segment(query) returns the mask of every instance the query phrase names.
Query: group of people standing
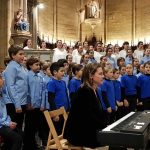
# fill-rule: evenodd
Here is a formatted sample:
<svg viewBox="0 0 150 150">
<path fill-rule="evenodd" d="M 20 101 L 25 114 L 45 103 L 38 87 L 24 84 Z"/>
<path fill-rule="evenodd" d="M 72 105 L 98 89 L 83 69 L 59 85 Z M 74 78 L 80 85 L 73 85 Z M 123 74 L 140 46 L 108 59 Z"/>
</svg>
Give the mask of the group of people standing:
<svg viewBox="0 0 150 150">
<path fill-rule="evenodd" d="M 76 49 L 67 51 L 66 45 L 63 45 L 61 40 L 57 40 L 57 47 L 54 51 L 53 60 L 52 64 L 43 63 L 37 58 L 31 57 L 26 60 L 24 54 L 25 49 L 17 46 L 12 46 L 7 50 L 11 59 L 6 68 L 2 73 L 0 78 L 1 96 L 0 107 L 2 107 L 0 114 L 0 135 L 3 136 L 6 141 L 4 145 L 8 150 L 20 150 L 21 146 L 25 150 L 37 150 L 37 143 L 35 138 L 37 135 L 41 138 L 43 146 L 46 146 L 49 130 L 47 123 L 43 114 L 43 110 L 54 110 L 64 106 L 66 110 L 69 114 L 65 129 L 64 136 L 72 145 L 93 148 L 101 146 L 96 137 L 96 131 L 104 128 L 131 111 L 150 109 L 150 96 L 148 90 L 150 85 L 149 82 L 150 72 L 149 49 L 144 50 L 141 48 L 143 43 L 139 44 L 137 50 L 133 53 L 129 46 L 128 41 L 123 44 L 124 49 L 120 51 L 118 44 L 113 47 L 109 44 L 105 51 L 101 43 L 96 44 L 96 52 L 94 49 L 93 45 L 88 45 L 88 42 L 84 42 L 84 46 L 79 42 Z M 53 121 L 55 122 L 57 132 L 60 133 L 62 128 L 62 123 L 63 121 L 61 117 L 55 117 Z M 111 147 L 109 149 L 117 149 Z M 3 78 L 5 82 L 3 84 Z M 120 149 L 125 149 L 121 147 Z"/>
</svg>

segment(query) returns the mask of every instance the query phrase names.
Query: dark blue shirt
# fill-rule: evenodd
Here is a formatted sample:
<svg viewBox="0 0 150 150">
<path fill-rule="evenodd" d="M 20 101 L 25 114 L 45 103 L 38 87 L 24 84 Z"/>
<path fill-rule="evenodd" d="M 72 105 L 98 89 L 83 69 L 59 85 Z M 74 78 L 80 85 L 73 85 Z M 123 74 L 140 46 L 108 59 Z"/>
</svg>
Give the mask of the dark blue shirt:
<svg viewBox="0 0 150 150">
<path fill-rule="evenodd" d="M 117 80 L 113 80 L 114 87 L 115 95 L 115 99 L 116 101 L 120 101 L 121 99 L 121 82 Z"/>
<path fill-rule="evenodd" d="M 57 109 L 61 107 L 62 106 L 64 106 L 66 110 L 68 110 L 69 104 L 68 96 L 67 91 L 66 85 L 64 81 L 62 80 L 57 80 L 53 78 L 52 77 L 52 81 L 51 79 L 48 83 L 47 89 L 48 87 L 48 92 L 51 92 L 55 94 L 55 96 L 54 101 Z"/>
<path fill-rule="evenodd" d="M 139 75 L 138 82 L 138 88 L 139 86 L 141 91 L 140 94 L 141 92 L 141 97 L 139 98 L 145 99 L 146 98 L 150 98 L 150 75 L 141 75 L 140 77 Z"/>
<path fill-rule="evenodd" d="M 114 81 L 110 80 L 105 79 L 101 87 L 101 91 L 104 92 L 102 91 L 106 92 L 109 103 L 111 108 L 114 110 L 116 109 L 116 105 L 115 94 L 113 82 Z M 104 110 L 106 110 L 106 107 L 104 107 Z"/>
<path fill-rule="evenodd" d="M 75 93 L 78 89 L 82 83 L 80 79 L 76 79 L 74 76 L 70 81 L 68 87 L 69 91 L 69 95 L 71 93 Z"/>
<path fill-rule="evenodd" d="M 132 95 L 136 95 L 137 93 L 137 77 L 133 75 L 125 75 L 121 77 L 121 85 L 124 89 L 125 87 L 125 95 L 127 96 Z"/>
</svg>

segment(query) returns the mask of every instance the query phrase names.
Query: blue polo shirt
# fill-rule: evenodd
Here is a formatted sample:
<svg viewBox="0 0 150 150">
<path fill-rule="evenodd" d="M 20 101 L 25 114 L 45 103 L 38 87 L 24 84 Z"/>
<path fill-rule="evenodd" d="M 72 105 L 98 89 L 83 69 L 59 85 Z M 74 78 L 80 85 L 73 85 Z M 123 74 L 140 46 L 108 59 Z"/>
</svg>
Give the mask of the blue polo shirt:
<svg viewBox="0 0 150 150">
<path fill-rule="evenodd" d="M 66 85 L 64 81 L 62 80 L 57 80 L 53 78 L 48 82 L 47 88 L 49 93 L 50 92 L 51 92 L 55 94 L 55 96 L 54 101 L 57 109 L 61 107 L 62 106 L 64 106 L 67 111 L 69 107 L 69 102 L 68 97 Z"/>
<path fill-rule="evenodd" d="M 125 87 L 125 94 L 126 96 L 135 95 L 137 94 L 137 77 L 134 75 L 125 75 L 121 77 L 121 85 L 124 89 Z"/>
<path fill-rule="evenodd" d="M 70 81 L 68 86 L 69 92 L 69 94 L 74 93 L 76 92 L 82 83 L 80 79 L 76 79 L 74 76 Z"/>
<path fill-rule="evenodd" d="M 114 87 L 115 95 L 115 99 L 116 101 L 120 101 L 121 99 L 121 82 L 117 80 L 113 80 Z"/>
<path fill-rule="evenodd" d="M 138 87 L 140 87 L 141 93 L 141 97 L 139 98 L 145 99 L 146 98 L 150 98 L 150 75 L 141 75 L 140 77 L 139 75 L 138 82 Z"/>
<path fill-rule="evenodd" d="M 112 80 L 108 80 L 106 78 L 101 86 L 101 91 L 104 92 L 102 91 L 106 92 L 109 103 L 111 108 L 114 110 L 116 109 L 116 105 L 115 94 L 113 82 Z M 104 107 L 105 110 L 108 108 Z"/>
</svg>

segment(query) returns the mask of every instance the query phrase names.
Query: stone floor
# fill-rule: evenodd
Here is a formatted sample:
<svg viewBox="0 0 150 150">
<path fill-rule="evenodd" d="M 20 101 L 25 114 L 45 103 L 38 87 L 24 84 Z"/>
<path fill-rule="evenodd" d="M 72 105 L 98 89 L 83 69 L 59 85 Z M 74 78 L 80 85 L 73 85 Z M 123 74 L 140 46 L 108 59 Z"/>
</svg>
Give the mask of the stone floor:
<svg viewBox="0 0 150 150">
<path fill-rule="evenodd" d="M 108 146 L 104 146 L 106 147 L 102 147 L 94 149 L 94 150 L 108 150 Z M 85 150 L 93 150 L 93 149 L 85 148 Z M 128 150 L 133 150 L 135 149 L 128 148 Z"/>
</svg>

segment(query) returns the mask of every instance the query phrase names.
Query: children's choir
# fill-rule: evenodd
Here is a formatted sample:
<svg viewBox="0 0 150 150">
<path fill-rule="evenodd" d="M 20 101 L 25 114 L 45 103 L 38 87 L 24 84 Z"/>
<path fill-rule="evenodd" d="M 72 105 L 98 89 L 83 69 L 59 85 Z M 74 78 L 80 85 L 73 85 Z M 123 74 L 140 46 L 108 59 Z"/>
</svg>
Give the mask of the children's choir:
<svg viewBox="0 0 150 150">
<path fill-rule="evenodd" d="M 100 120 L 105 120 L 105 126 L 110 124 L 132 111 L 142 111 L 150 108 L 150 49 L 146 48 L 145 51 L 141 40 L 138 44 L 137 50 L 133 51 L 129 46 L 128 42 L 123 42 L 123 49 L 119 51 L 120 47 L 117 45 L 108 45 L 105 49 L 101 43 L 97 43 L 94 50 L 93 45 L 88 45 L 88 42 L 84 42 L 83 47 L 81 43 L 72 51 L 68 51 L 63 48 L 62 41 L 58 40 L 56 49 L 55 50 L 53 58 L 54 62 L 50 63 L 47 62 L 41 63 L 39 59 L 34 57 L 28 58 L 27 61 L 24 61 L 25 56 L 22 48 L 18 46 L 11 46 L 8 50 L 9 55 L 11 60 L 7 64 L 6 69 L 2 72 L 0 80 L 4 80 L 4 84 L 1 85 L 0 103 L 0 107 L 3 106 L 3 109 L 0 110 L 0 133 L 6 140 L 5 145 L 10 141 L 11 150 L 19 150 L 23 146 L 23 150 L 37 150 L 37 143 L 35 137 L 38 135 L 41 139 L 43 146 L 46 146 L 48 137 L 48 127 L 43 112 L 45 110 L 52 110 L 60 108 L 63 105 L 68 113 L 76 101 L 77 97 L 84 99 L 84 103 L 89 102 L 85 100 L 90 91 L 93 94 L 90 90 L 85 88 L 85 93 L 80 97 L 78 95 L 82 87 L 89 83 L 92 85 L 96 80 L 100 80 L 101 76 L 97 76 L 97 79 L 87 76 L 96 72 L 90 72 L 93 68 L 86 68 L 86 66 L 91 67 L 96 67 L 88 64 L 93 64 L 97 65 L 102 69 L 101 73 L 104 74 L 104 80 L 100 85 L 96 86 L 95 93 L 100 103 L 102 108 L 101 109 L 103 116 L 101 116 Z M 62 124 L 63 121 L 61 117 L 57 117 L 53 120 L 56 126 L 57 132 L 61 132 Z M 14 135 L 19 137 L 19 141 L 15 141 L 19 143 L 17 147 L 13 141 L 15 139 L 8 138 L 8 129 Z M 1 132 L 4 127 L 5 134 Z M 76 106 L 76 109 L 81 108 Z M 84 112 L 84 107 L 82 107 L 82 108 Z M 22 140 L 23 142 L 22 146 L 21 146 Z"/>
</svg>

